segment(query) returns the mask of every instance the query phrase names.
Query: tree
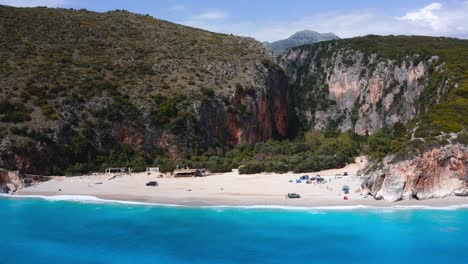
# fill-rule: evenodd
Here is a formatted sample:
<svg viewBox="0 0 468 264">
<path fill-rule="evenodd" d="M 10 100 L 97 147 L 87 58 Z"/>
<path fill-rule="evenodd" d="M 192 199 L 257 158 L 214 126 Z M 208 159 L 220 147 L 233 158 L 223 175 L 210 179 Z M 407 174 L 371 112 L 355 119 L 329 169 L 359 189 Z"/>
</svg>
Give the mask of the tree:
<svg viewBox="0 0 468 264">
<path fill-rule="evenodd" d="M 373 159 L 379 159 L 384 157 L 389 153 L 391 152 L 391 140 L 389 134 L 384 132 L 385 131 L 380 131 L 368 137 L 368 155 Z"/>
</svg>

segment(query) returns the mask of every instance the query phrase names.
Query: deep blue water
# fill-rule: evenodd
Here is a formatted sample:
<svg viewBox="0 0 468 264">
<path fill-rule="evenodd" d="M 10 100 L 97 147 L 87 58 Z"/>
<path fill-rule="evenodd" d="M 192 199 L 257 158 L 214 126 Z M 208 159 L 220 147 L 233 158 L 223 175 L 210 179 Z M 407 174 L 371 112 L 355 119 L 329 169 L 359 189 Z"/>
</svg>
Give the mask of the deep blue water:
<svg viewBox="0 0 468 264">
<path fill-rule="evenodd" d="M 348 211 L 215 208 L 185 208 L 136 205 L 79 203 L 30 199 L 0 199 L 0 237 L 2 241 L 0 248 L 0 263 L 172 263 L 244 263 L 429 263 L 468 263 L 468 210 L 418 210 L 362 209 Z"/>
</svg>

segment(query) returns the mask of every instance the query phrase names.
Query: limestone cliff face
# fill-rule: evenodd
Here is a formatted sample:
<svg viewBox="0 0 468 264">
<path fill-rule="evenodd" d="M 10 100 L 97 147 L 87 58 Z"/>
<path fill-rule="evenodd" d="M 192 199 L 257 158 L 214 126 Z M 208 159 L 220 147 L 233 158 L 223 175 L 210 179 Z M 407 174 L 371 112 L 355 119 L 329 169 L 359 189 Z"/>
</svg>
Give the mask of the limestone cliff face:
<svg viewBox="0 0 468 264">
<path fill-rule="evenodd" d="M 387 157 L 383 162 L 378 169 L 373 168 L 366 172 L 367 176 L 362 186 L 363 192 L 371 195 L 377 199 L 382 199 L 390 201 L 395 201 L 413 199 L 421 199 L 438 198 L 456 195 L 461 196 L 468 196 L 468 150 L 466 146 L 458 144 L 442 147 L 434 148 L 425 152 L 413 159 L 400 161 L 394 156 Z"/>
<path fill-rule="evenodd" d="M 0 169 L 0 193 L 3 193 L 12 194 L 21 189 L 23 185 L 18 172 L 13 172 Z"/>
<path fill-rule="evenodd" d="M 306 129 L 323 129 L 330 125 L 335 125 L 342 131 L 350 130 L 362 135 L 367 133 L 371 134 L 384 127 L 391 127 L 397 123 L 406 124 L 418 115 L 420 108 L 419 100 L 421 95 L 428 83 L 430 75 L 429 71 L 440 63 L 438 57 L 424 58 L 416 54 L 409 54 L 398 60 L 387 59 L 375 54 L 366 54 L 358 50 L 350 49 L 346 47 L 337 47 L 333 41 L 318 45 L 298 47 L 288 50 L 280 59 L 280 63 L 287 73 L 290 83 L 294 87 L 295 99 L 295 107 L 301 122 Z M 446 90 L 442 84 L 440 89 L 441 93 Z"/>
</svg>

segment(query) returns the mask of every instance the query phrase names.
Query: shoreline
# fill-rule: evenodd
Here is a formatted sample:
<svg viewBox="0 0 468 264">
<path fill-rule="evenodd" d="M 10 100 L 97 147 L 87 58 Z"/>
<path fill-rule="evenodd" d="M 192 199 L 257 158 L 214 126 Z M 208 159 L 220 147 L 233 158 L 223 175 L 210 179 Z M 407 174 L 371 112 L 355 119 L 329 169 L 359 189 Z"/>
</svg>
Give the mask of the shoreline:
<svg viewBox="0 0 468 264">
<path fill-rule="evenodd" d="M 334 210 L 332 211 L 367 210 L 392 209 L 397 210 L 447 210 L 468 209 L 468 200 L 463 197 L 452 196 L 443 198 L 436 198 L 425 200 L 406 200 L 395 202 L 390 202 L 375 200 L 369 200 L 363 203 L 354 202 L 345 204 L 341 203 L 331 203 L 324 201 L 313 201 L 313 203 L 295 203 L 273 204 L 262 204 L 230 203 L 229 204 L 194 201 L 184 201 L 177 203 L 177 201 L 151 201 L 146 198 L 124 199 L 120 196 L 110 197 L 109 196 L 101 197 L 82 195 L 65 195 L 45 194 L 13 195 L 1 194 L 0 199 L 38 199 L 52 202 L 57 201 L 82 203 L 97 204 L 113 204 L 162 207 L 199 208 L 216 208 L 249 209 L 268 209 L 291 210 Z"/>
<path fill-rule="evenodd" d="M 369 207 L 385 208 L 408 207 L 426 207 L 435 208 L 458 207 L 468 207 L 468 197 L 458 197 L 436 198 L 425 200 L 407 200 L 395 202 L 376 200 L 372 197 L 362 194 L 361 185 L 363 178 L 359 176 L 359 172 L 368 164 L 364 157 L 358 157 L 355 162 L 343 168 L 309 173 L 261 173 L 249 175 L 240 174 L 235 170 L 229 173 L 213 174 L 205 177 L 185 178 L 160 177 L 160 173 L 137 173 L 113 177 L 108 174 L 100 174 L 70 178 L 61 176 L 53 177 L 48 181 L 39 183 L 22 189 L 17 193 L 16 197 L 42 198 L 52 200 L 75 200 L 93 202 L 107 202 L 169 206 L 202 207 L 219 207 L 310 208 L 344 208 Z M 324 180 L 322 184 L 310 182 L 296 181 L 303 175 L 315 176 L 320 175 Z M 301 195 L 301 199 L 286 199 L 287 193 L 296 193 Z M 156 187 L 150 187 L 145 184 L 151 181 L 156 181 L 160 184 Z M 346 186 L 350 190 L 346 195 L 342 190 Z"/>
</svg>

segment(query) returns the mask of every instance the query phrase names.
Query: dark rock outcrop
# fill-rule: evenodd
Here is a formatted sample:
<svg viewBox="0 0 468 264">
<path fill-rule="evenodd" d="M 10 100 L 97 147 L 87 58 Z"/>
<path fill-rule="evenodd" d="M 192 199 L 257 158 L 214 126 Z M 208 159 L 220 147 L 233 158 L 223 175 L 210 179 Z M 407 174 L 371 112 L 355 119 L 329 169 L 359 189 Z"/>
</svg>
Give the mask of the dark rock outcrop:
<svg viewBox="0 0 468 264">
<path fill-rule="evenodd" d="M 0 169 L 0 193 L 14 194 L 15 193 L 22 188 L 23 184 L 18 172 L 7 171 L 2 169 Z"/>
</svg>

